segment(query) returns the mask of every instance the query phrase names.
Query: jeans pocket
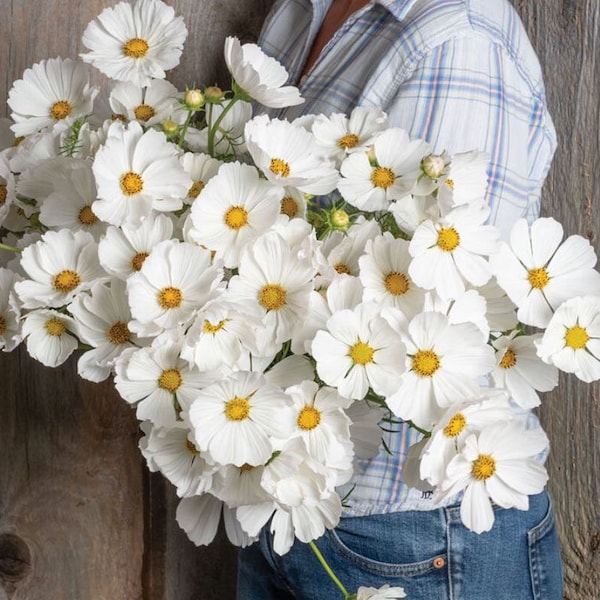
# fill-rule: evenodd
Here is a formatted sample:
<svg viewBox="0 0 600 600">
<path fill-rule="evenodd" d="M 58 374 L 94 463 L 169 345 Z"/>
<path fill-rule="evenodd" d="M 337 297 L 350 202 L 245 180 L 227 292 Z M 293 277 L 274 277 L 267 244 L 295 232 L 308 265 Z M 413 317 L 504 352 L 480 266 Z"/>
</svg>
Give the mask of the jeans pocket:
<svg viewBox="0 0 600 600">
<path fill-rule="evenodd" d="M 539 524 L 529 530 L 527 535 L 528 539 L 529 563 L 533 594 L 534 600 L 563 600 L 563 576 L 561 559 L 553 512 L 551 503 L 549 503 L 547 512 Z"/>
</svg>

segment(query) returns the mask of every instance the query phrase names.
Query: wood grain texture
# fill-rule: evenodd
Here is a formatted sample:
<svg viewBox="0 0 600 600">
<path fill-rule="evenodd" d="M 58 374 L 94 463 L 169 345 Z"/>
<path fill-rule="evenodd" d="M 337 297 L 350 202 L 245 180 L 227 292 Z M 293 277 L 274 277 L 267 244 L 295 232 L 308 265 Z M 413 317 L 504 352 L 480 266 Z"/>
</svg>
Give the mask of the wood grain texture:
<svg viewBox="0 0 600 600">
<path fill-rule="evenodd" d="M 557 132 L 559 146 L 544 190 L 543 214 L 557 218 L 563 225 L 567 234 L 578 234 L 590 239 L 598 254 L 600 247 L 600 102 L 597 95 L 600 85 L 600 4 L 595 0 L 553 0 L 541 2 L 526 0 L 515 0 L 514 4 L 523 19 L 544 70 L 548 101 Z M 548 464 L 550 479 L 549 486 L 556 510 L 563 555 L 566 582 L 565 597 L 571 600 L 597 600 L 600 596 L 600 458 L 600 387 L 597 382 L 591 385 L 582 384 L 573 377 L 562 377 L 557 389 L 544 399 L 540 415 L 551 442 L 551 453 Z"/>
</svg>

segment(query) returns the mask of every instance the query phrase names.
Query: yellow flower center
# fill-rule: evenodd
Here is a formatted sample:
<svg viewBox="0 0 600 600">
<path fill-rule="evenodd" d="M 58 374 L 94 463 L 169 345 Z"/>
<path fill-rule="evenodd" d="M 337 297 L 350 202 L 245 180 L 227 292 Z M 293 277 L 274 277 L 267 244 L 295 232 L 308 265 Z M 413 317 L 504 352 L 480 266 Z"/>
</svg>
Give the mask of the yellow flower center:
<svg viewBox="0 0 600 600">
<path fill-rule="evenodd" d="M 493 476 L 496 470 L 496 461 L 490 455 L 484 454 L 480 454 L 472 463 L 472 476 L 479 481 L 483 481 L 488 479 Z"/>
<path fill-rule="evenodd" d="M 509 369 L 513 367 L 517 364 L 517 356 L 514 350 L 508 347 L 505 351 L 499 364 L 500 367 L 504 369 Z"/>
<path fill-rule="evenodd" d="M 241 206 L 233 206 L 228 209 L 225 215 L 225 222 L 227 226 L 231 229 L 238 230 L 245 226 L 248 222 L 248 212 Z"/>
<path fill-rule="evenodd" d="M 194 443 L 188 440 L 186 440 L 186 444 L 185 445 L 187 450 L 194 456 L 199 456 L 200 452 L 194 444 Z"/>
<path fill-rule="evenodd" d="M 542 267 L 543 268 L 538 268 L 532 269 L 528 271 L 528 280 L 532 288 L 538 289 L 542 289 L 550 282 L 550 278 L 546 269 Z"/>
<path fill-rule="evenodd" d="M 365 365 L 369 363 L 373 362 L 373 358 L 375 350 L 367 344 L 361 341 L 359 341 L 350 348 L 349 355 L 352 360 L 354 364 Z"/>
<path fill-rule="evenodd" d="M 54 120 L 59 120 L 64 119 L 70 115 L 72 111 L 72 105 L 66 100 L 60 100 L 53 104 L 50 110 L 50 114 Z"/>
<path fill-rule="evenodd" d="M 192 185 L 188 191 L 188 197 L 194 198 L 194 199 L 198 197 L 204 188 L 205 186 L 204 182 L 200 181 L 194 181 Z"/>
<path fill-rule="evenodd" d="M 240 472 L 242 472 L 242 473 L 251 471 L 256 468 L 256 467 L 247 463 L 244 463 L 243 465 L 239 467 Z"/>
<path fill-rule="evenodd" d="M 4 316 L 2 315 L 0 315 L 0 336 L 4 335 L 6 331 L 7 327 L 6 326 L 6 321 Z"/>
<path fill-rule="evenodd" d="M 107 336 L 110 342 L 116 345 L 124 344 L 130 340 L 131 333 L 128 328 L 126 323 L 118 321 L 112 324 L 108 331 Z"/>
<path fill-rule="evenodd" d="M 280 310 L 286 303 L 287 292 L 280 284 L 267 284 L 260 290 L 258 299 L 261 306 L 267 310 Z"/>
<path fill-rule="evenodd" d="M 271 159 L 269 168 L 272 173 L 277 176 L 284 177 L 289 177 L 290 173 L 290 167 L 288 163 L 281 159 L 277 158 Z"/>
<path fill-rule="evenodd" d="M 440 360 L 437 354 L 431 350 L 419 350 L 412 358 L 412 369 L 421 377 L 431 377 L 440 367 Z"/>
<path fill-rule="evenodd" d="M 250 405 L 247 398 L 242 398 L 236 397 L 225 404 L 225 414 L 228 419 L 234 421 L 241 421 L 247 419 L 250 413 Z"/>
<path fill-rule="evenodd" d="M 395 181 L 396 177 L 392 170 L 386 167 L 377 167 L 372 171 L 371 178 L 371 182 L 375 187 L 379 188 L 386 189 L 393 185 Z"/>
<path fill-rule="evenodd" d="M 4 205 L 6 203 L 7 195 L 7 186 L 4 184 L 0 184 L 0 206 Z"/>
<path fill-rule="evenodd" d="M 452 190 L 454 190 L 455 186 L 454 180 L 450 178 L 447 178 L 445 181 L 446 185 Z"/>
<path fill-rule="evenodd" d="M 141 270 L 143 264 L 145 260 L 149 255 L 149 253 L 145 252 L 142 252 L 135 254 L 131 261 L 132 270 L 137 271 Z"/>
<path fill-rule="evenodd" d="M 449 227 L 440 229 L 438 233 L 437 246 L 442 250 L 446 252 L 452 252 L 460 243 L 460 237 L 457 231 L 453 227 Z"/>
<path fill-rule="evenodd" d="M 159 305 L 164 309 L 174 309 L 180 307 L 183 301 L 183 295 L 180 289 L 172 287 L 164 287 L 159 293 L 157 297 Z"/>
<path fill-rule="evenodd" d="M 350 133 L 338 139 L 337 144 L 340 148 L 345 149 L 349 149 L 357 147 L 359 143 L 359 137 L 355 134 Z"/>
<path fill-rule="evenodd" d="M 98 222 L 98 218 L 94 213 L 90 206 L 84 206 L 80 211 L 78 217 L 79 221 L 84 225 L 89 226 L 93 225 Z"/>
<path fill-rule="evenodd" d="M 282 199 L 281 204 L 281 208 L 280 212 L 286 215 L 290 218 L 294 217 L 298 214 L 299 210 L 298 204 L 294 198 L 287 196 Z"/>
<path fill-rule="evenodd" d="M 576 350 L 580 350 L 586 347 L 586 345 L 590 338 L 585 328 L 577 325 L 566 330 L 564 338 L 566 345 L 571 348 Z"/>
<path fill-rule="evenodd" d="M 457 437 L 463 430 L 466 425 L 466 419 L 462 413 L 456 413 L 450 420 L 447 425 L 443 430 L 444 435 L 450 438 Z"/>
<path fill-rule="evenodd" d="M 404 274 L 396 272 L 391 272 L 385 277 L 384 282 L 386 290 L 391 294 L 395 296 L 399 296 L 404 294 L 408 291 L 409 287 L 409 280 Z"/>
<path fill-rule="evenodd" d="M 351 270 L 346 264 L 342 263 L 339 263 L 334 266 L 335 271 L 339 274 L 346 274 L 350 275 L 352 274 Z"/>
<path fill-rule="evenodd" d="M 305 430 L 311 430 L 317 427 L 320 423 L 321 419 L 321 412 L 312 406 L 305 406 L 300 412 L 297 419 L 297 423 L 300 429 Z"/>
<path fill-rule="evenodd" d="M 164 370 L 158 380 L 158 386 L 172 393 L 176 392 L 182 384 L 183 380 L 180 371 L 177 369 L 168 369 Z"/>
<path fill-rule="evenodd" d="M 149 120 L 155 116 L 156 112 L 154 108 L 150 105 L 145 104 L 141 104 L 134 108 L 134 112 L 136 119 L 145 122 Z"/>
<path fill-rule="evenodd" d="M 63 335 L 66 331 L 66 327 L 64 323 L 61 319 L 55 317 L 46 321 L 45 326 L 47 333 L 51 336 L 55 337 L 59 337 Z"/>
<path fill-rule="evenodd" d="M 143 39 L 139 38 L 132 38 L 123 45 L 122 50 L 124 55 L 128 57 L 137 59 L 142 58 L 146 55 L 149 49 L 149 45 L 147 41 Z"/>
<path fill-rule="evenodd" d="M 210 321 L 204 319 L 203 328 L 203 333 L 214 334 L 221 330 L 225 325 L 227 321 L 225 319 L 220 321 L 217 325 L 213 325 Z"/>
<path fill-rule="evenodd" d="M 53 284 L 54 289 L 60 292 L 65 293 L 71 292 L 73 290 L 79 285 L 81 281 L 80 277 L 77 272 L 70 270 L 63 270 L 54 277 Z"/>
<path fill-rule="evenodd" d="M 142 191 L 144 185 L 142 177 L 138 174 L 130 171 L 124 174 L 120 179 L 120 186 L 123 193 L 128 196 L 136 195 Z"/>
</svg>

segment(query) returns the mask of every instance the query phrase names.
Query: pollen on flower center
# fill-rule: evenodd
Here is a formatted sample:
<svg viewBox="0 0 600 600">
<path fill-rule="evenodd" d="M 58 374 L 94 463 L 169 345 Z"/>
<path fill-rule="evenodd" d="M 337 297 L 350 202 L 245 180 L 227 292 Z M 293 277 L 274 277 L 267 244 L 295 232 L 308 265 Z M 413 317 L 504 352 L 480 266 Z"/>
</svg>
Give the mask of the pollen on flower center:
<svg viewBox="0 0 600 600">
<path fill-rule="evenodd" d="M 119 321 L 111 325 L 108 331 L 107 336 L 110 342 L 116 345 L 124 344 L 130 340 L 131 334 L 128 328 L 126 323 Z"/>
<path fill-rule="evenodd" d="M 449 227 L 440 229 L 438 233 L 437 246 L 442 250 L 446 252 L 452 252 L 455 248 L 459 246 L 460 242 L 460 237 L 457 231 L 453 227 Z"/>
<path fill-rule="evenodd" d="M 299 210 L 298 204 L 294 198 L 287 196 L 282 199 L 280 212 L 286 215 L 290 218 L 294 217 L 298 214 Z"/>
<path fill-rule="evenodd" d="M 67 293 L 72 291 L 79 285 L 81 281 L 80 277 L 78 273 L 72 270 L 63 270 L 54 277 L 53 282 L 53 287 L 58 291 L 63 293 Z"/>
<path fill-rule="evenodd" d="M 355 134 L 350 133 L 338 139 L 337 144 L 339 148 L 345 149 L 349 149 L 357 147 L 359 143 L 359 137 Z"/>
<path fill-rule="evenodd" d="M 538 268 L 532 269 L 528 271 L 528 280 L 531 286 L 536 289 L 543 289 L 550 282 L 550 278 L 546 269 L 542 267 L 543 268 Z"/>
<path fill-rule="evenodd" d="M 180 371 L 177 369 L 167 369 L 162 372 L 158 380 L 158 386 L 172 393 L 176 392 L 182 384 L 183 380 Z"/>
<path fill-rule="evenodd" d="M 203 327 L 203 333 L 214 334 L 221 330 L 226 324 L 227 320 L 223 319 L 218 324 L 214 325 L 209 320 L 204 320 Z"/>
<path fill-rule="evenodd" d="M 122 50 L 124 55 L 128 57 L 137 59 L 142 58 L 146 55 L 149 49 L 149 45 L 147 41 L 143 39 L 139 38 L 132 38 L 123 45 Z"/>
<path fill-rule="evenodd" d="M 371 176 L 371 182 L 375 187 L 379 188 L 386 189 L 393 185 L 395 181 L 396 177 L 393 171 L 386 167 L 377 167 L 373 169 Z"/>
<path fill-rule="evenodd" d="M 162 289 L 158 294 L 157 298 L 160 306 L 164 309 L 172 309 L 180 307 L 183 301 L 183 295 L 180 289 L 173 287 L 168 286 Z"/>
<path fill-rule="evenodd" d="M 578 325 L 568 328 L 565 334 L 564 338 L 565 340 L 565 344 L 569 347 L 576 350 L 580 350 L 586 347 L 586 345 L 590 338 L 585 328 Z"/>
<path fill-rule="evenodd" d="M 365 365 L 373 362 L 373 358 L 375 350 L 367 344 L 361 341 L 359 341 L 350 348 L 349 355 L 352 360 L 354 364 Z"/>
<path fill-rule="evenodd" d="M 256 467 L 247 463 L 245 463 L 239 467 L 240 472 L 247 472 L 251 471 L 256 468 Z"/>
<path fill-rule="evenodd" d="M 6 331 L 7 327 L 6 326 L 6 321 L 4 316 L 2 315 L 0 315 L 0 336 L 4 335 Z"/>
<path fill-rule="evenodd" d="M 454 180 L 450 179 L 452 178 L 447 178 L 445 181 L 446 185 L 452 190 L 454 190 L 455 186 Z"/>
<path fill-rule="evenodd" d="M 98 222 L 98 219 L 89 205 L 83 207 L 80 211 L 78 217 L 79 221 L 84 225 L 89 226 L 93 225 Z"/>
<path fill-rule="evenodd" d="M 71 114 L 72 110 L 72 105 L 66 100 L 60 100 L 53 104 L 50 110 L 50 114 L 52 118 L 58 121 L 63 119 L 67 117 Z"/>
<path fill-rule="evenodd" d="M 410 286 L 408 278 L 402 273 L 395 272 L 391 272 L 385 277 L 384 282 L 386 290 L 391 294 L 395 296 L 399 296 L 405 294 L 408 290 Z"/>
<path fill-rule="evenodd" d="M 141 104 L 134 108 L 134 112 L 136 119 L 145 122 L 149 120 L 155 116 L 156 112 L 154 108 L 150 105 L 145 104 Z"/>
<path fill-rule="evenodd" d="M 63 335 L 66 331 L 66 327 L 64 323 L 61 319 L 55 317 L 46 321 L 45 326 L 47 333 L 51 336 L 55 337 L 59 337 Z"/>
<path fill-rule="evenodd" d="M 204 182 L 200 181 L 194 181 L 194 182 L 188 191 L 188 195 L 190 198 L 194 198 L 194 199 L 198 197 L 204 188 L 205 186 Z"/>
<path fill-rule="evenodd" d="M 135 195 L 139 193 L 143 190 L 144 185 L 142 177 L 138 174 L 134 172 L 129 171 L 123 175 L 120 179 L 120 185 L 122 192 L 126 195 L 130 196 Z"/>
<path fill-rule="evenodd" d="M 140 271 L 145 260 L 150 254 L 146 252 L 139 252 L 132 258 L 131 263 L 132 269 L 135 271 Z"/>
<path fill-rule="evenodd" d="M 320 423 L 321 419 L 321 412 L 312 406 L 305 406 L 300 412 L 297 419 L 297 423 L 299 428 L 305 430 L 311 430 L 317 427 Z"/>
<path fill-rule="evenodd" d="M 200 452 L 197 448 L 194 443 L 188 440 L 186 440 L 186 444 L 185 445 L 187 450 L 194 456 L 199 456 Z"/>
<path fill-rule="evenodd" d="M 0 206 L 4 205 L 6 203 L 7 195 L 7 186 L 4 184 L 0 184 Z"/>
<path fill-rule="evenodd" d="M 261 306 L 267 310 L 280 310 L 286 303 L 287 292 L 280 284 L 267 284 L 260 290 L 258 299 Z"/>
<path fill-rule="evenodd" d="M 228 209 L 225 215 L 225 222 L 228 227 L 235 230 L 238 230 L 245 226 L 248 222 L 248 212 L 241 206 L 233 206 Z"/>
<path fill-rule="evenodd" d="M 450 438 L 457 437 L 463 430 L 466 425 L 466 419 L 462 413 L 456 413 L 450 420 L 447 425 L 443 430 L 444 435 Z"/>
<path fill-rule="evenodd" d="M 517 356 L 514 350 L 507 348 L 503 355 L 501 360 L 499 366 L 504 369 L 509 369 L 513 367 L 517 364 Z"/>
<path fill-rule="evenodd" d="M 290 167 L 288 163 L 281 159 L 277 158 L 271 159 L 269 169 L 274 175 L 282 177 L 289 177 L 290 173 Z"/>
<path fill-rule="evenodd" d="M 335 271 L 339 274 L 346 274 L 350 275 L 352 274 L 351 270 L 346 264 L 342 263 L 339 263 L 334 266 Z"/>
<path fill-rule="evenodd" d="M 421 377 L 431 377 L 440 367 L 440 360 L 437 354 L 431 350 L 419 350 L 412 358 L 412 369 Z"/>
<path fill-rule="evenodd" d="M 485 454 L 480 454 L 472 463 L 472 468 L 471 473 L 474 478 L 479 481 L 483 481 L 488 479 L 493 476 L 496 470 L 496 462 L 492 456 Z"/>
<path fill-rule="evenodd" d="M 228 419 L 234 421 L 241 421 L 247 419 L 250 413 L 250 405 L 247 398 L 242 398 L 236 397 L 225 404 L 225 414 Z"/>
</svg>

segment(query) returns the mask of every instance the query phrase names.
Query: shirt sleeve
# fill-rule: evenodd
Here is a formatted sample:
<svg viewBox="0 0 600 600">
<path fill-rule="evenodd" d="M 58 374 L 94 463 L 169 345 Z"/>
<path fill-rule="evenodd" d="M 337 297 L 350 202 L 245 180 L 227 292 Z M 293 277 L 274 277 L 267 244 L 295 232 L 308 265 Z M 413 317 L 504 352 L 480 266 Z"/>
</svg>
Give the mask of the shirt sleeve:
<svg viewBox="0 0 600 600">
<path fill-rule="evenodd" d="M 500 46 L 482 35 L 456 36 L 435 47 L 415 64 L 415 68 L 395 83 L 397 91 L 387 111 L 393 124 L 404 128 L 414 137 L 424 139 L 431 143 L 435 152 L 447 151 L 453 153 L 477 149 L 489 153 L 487 200 L 491 208 L 490 221 L 499 227 L 505 237 L 516 219 L 526 216 L 530 221 L 538 216 L 540 192 L 556 146 L 555 133 L 545 105 L 543 89 L 537 89 L 523 76 L 516 61 Z"/>
</svg>

